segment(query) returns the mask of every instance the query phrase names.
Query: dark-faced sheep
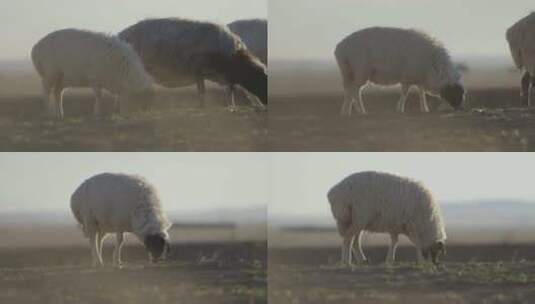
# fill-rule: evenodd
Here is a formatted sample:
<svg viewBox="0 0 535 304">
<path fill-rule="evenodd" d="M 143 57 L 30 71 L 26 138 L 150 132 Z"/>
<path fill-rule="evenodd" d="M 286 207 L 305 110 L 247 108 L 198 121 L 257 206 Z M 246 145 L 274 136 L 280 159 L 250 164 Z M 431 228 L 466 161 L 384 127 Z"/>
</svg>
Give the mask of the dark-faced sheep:
<svg viewBox="0 0 535 304">
<path fill-rule="evenodd" d="M 231 32 L 228 27 L 209 22 L 204 22 L 175 18 L 168 18 L 164 19 L 150 19 L 139 22 L 123 30 L 119 35 L 123 39 L 132 45 L 142 59 L 148 71 L 158 83 L 166 87 L 182 87 L 196 84 L 200 95 L 201 104 L 204 104 L 205 88 L 204 80 L 207 79 L 227 86 L 227 99 L 230 107 L 235 108 L 234 95 L 234 87 L 239 86 L 247 90 L 260 99 L 259 106 L 264 107 L 267 103 L 267 75 L 266 68 L 246 47 L 239 37 Z"/>
<path fill-rule="evenodd" d="M 409 90 L 413 86 L 419 88 L 420 98 L 420 108 L 422 112 L 429 112 L 426 97 L 426 93 L 439 96 L 444 99 L 455 109 L 461 109 L 465 93 L 463 86 L 460 82 L 460 75 L 456 69 L 446 49 L 434 39 L 423 33 L 409 29 L 374 27 L 358 31 L 346 37 L 336 46 L 335 55 L 343 80 L 345 96 L 341 111 L 341 115 L 351 115 L 353 105 L 357 104 L 359 113 L 366 114 L 362 98 L 362 90 L 367 83 L 373 83 L 381 85 L 388 85 L 401 84 L 402 93 L 397 105 L 397 111 L 403 113 Z"/>
<path fill-rule="evenodd" d="M 390 234 L 391 242 L 386 259 L 386 264 L 394 262 L 399 233 L 405 234 L 416 247 L 418 262 L 430 257 L 433 263 L 437 263 L 439 255 L 445 252 L 445 247 L 446 234 L 439 206 L 428 189 L 420 183 L 410 179 L 386 173 L 371 171 L 352 174 L 344 179 L 330 189 L 327 196 L 330 204 L 332 213 L 337 223 L 338 231 L 343 238 L 342 249 L 342 264 L 352 265 L 352 254 L 356 255 L 357 262 L 363 262 L 367 259 L 362 251 L 360 239 L 364 231 Z"/>
<path fill-rule="evenodd" d="M 507 30 L 506 34 L 506 38 L 508 42 L 513 60 L 517 68 L 525 71 L 521 81 L 521 99 L 523 105 L 531 106 L 533 101 L 535 88 L 535 12 L 532 13 L 518 21 Z"/>
<path fill-rule="evenodd" d="M 84 181 L 71 196 L 71 209 L 75 218 L 80 225 L 85 236 L 90 242 L 93 266 L 103 265 L 102 254 L 102 246 L 104 238 L 111 233 L 116 233 L 117 241 L 113 256 L 113 265 L 121 265 L 121 251 L 125 232 L 133 233 L 145 246 L 149 252 L 149 256 L 152 261 L 157 261 L 164 258 L 169 249 L 169 236 L 167 231 L 171 225 L 164 213 L 156 189 L 144 179 L 137 176 L 121 174 L 104 173 L 92 177 Z"/>
</svg>

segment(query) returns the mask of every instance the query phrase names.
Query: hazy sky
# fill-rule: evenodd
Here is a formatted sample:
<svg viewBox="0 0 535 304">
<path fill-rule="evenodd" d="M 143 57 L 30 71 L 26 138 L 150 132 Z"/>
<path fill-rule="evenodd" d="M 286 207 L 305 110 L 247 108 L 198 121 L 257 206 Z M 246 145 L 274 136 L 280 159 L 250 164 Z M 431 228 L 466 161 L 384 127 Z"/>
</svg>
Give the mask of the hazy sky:
<svg viewBox="0 0 535 304">
<path fill-rule="evenodd" d="M 268 162 L 264 153 L 53 153 L 0 153 L 0 212 L 11 211 L 53 211 L 70 212 L 69 201 L 71 193 L 86 179 L 96 174 L 106 172 L 120 172 L 142 175 L 155 185 L 159 192 L 165 209 L 169 211 L 207 211 L 230 207 L 252 207 L 265 206 L 267 202 Z"/>
<path fill-rule="evenodd" d="M 0 11 L 0 39 L 2 46 L 0 50 L 0 59 L 27 59 L 31 48 L 40 38 L 52 31 L 68 27 L 82 28 L 99 31 L 115 33 L 143 18 L 154 17 L 185 17 L 227 23 L 237 19 L 256 17 L 261 18 L 267 18 L 267 0 L 155 0 L 151 1 L 137 0 L 45 0 L 2 0 Z"/>
<path fill-rule="evenodd" d="M 343 38 L 354 31 L 371 26 L 391 26 L 417 28 L 426 31 L 445 43 L 454 55 L 494 55 L 509 56 L 509 52 L 505 37 L 505 30 L 519 19 L 535 9 L 534 0 L 493 1 L 485 0 L 331 0 L 269 0 L 269 19 L 270 29 L 269 36 L 270 58 L 332 58 L 335 45 Z"/>
<path fill-rule="evenodd" d="M 326 194 L 331 186 L 352 173 L 368 170 L 384 171 L 414 178 L 423 182 L 429 187 L 439 202 L 508 199 L 515 199 L 535 202 L 535 174 L 533 167 L 535 156 L 529 153 L 367 153 L 285 153 L 273 155 L 271 170 L 272 190 L 269 202 L 269 213 L 273 215 L 331 216 Z"/>
</svg>

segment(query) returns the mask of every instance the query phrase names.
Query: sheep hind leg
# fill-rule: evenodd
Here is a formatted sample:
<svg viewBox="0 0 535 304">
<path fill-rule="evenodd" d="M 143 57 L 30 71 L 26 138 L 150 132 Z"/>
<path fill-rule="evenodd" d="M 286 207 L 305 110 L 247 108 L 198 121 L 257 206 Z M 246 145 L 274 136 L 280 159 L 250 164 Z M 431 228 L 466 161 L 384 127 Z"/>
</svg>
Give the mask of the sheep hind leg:
<svg viewBox="0 0 535 304">
<path fill-rule="evenodd" d="M 43 91 L 44 103 L 42 104 L 42 108 L 49 113 L 56 112 L 51 110 L 52 108 L 51 101 L 52 103 L 51 95 L 50 97 L 52 90 L 52 84 L 51 84 L 44 79 L 42 79 L 42 85 Z"/>
<path fill-rule="evenodd" d="M 98 255 L 100 262 L 101 265 L 104 265 L 103 256 L 103 245 L 106 234 L 102 232 L 99 232 L 97 235 L 97 245 Z"/>
<path fill-rule="evenodd" d="M 405 85 L 402 85 L 401 91 L 402 90 L 400 98 L 397 105 L 396 111 L 399 113 L 404 113 L 405 111 L 406 99 L 407 101 L 408 94 L 410 87 Z"/>
<path fill-rule="evenodd" d="M 387 265 L 391 265 L 394 261 L 397 247 L 398 239 L 398 234 L 392 234 L 390 235 L 391 239 L 391 242 L 387 253 L 386 262 Z"/>
<path fill-rule="evenodd" d="M 362 238 L 363 232 L 362 230 L 358 230 L 354 235 L 354 239 L 353 237 L 354 242 L 352 242 L 351 250 L 355 256 L 358 264 L 366 263 L 367 259 L 363 252 L 362 247 Z"/>
<path fill-rule="evenodd" d="M 55 109 L 56 115 L 58 119 L 63 119 L 64 117 L 63 102 L 63 93 L 64 89 L 61 83 L 62 82 L 57 82 L 54 86 L 54 91 Z"/>
<path fill-rule="evenodd" d="M 92 259 L 92 266 L 94 267 L 103 265 L 101 256 L 100 255 L 98 247 L 99 247 L 99 236 L 98 238 L 99 232 L 94 232 L 92 233 L 91 233 L 89 241 L 91 249 Z"/>
<path fill-rule="evenodd" d="M 352 111 L 351 110 L 352 105 L 354 96 L 354 85 L 351 83 L 346 83 L 345 81 L 344 86 L 344 98 L 340 112 L 340 115 L 345 116 L 350 116 Z"/>
<path fill-rule="evenodd" d="M 342 265 L 351 267 L 353 265 L 352 262 L 352 248 L 354 237 L 354 235 L 345 235 L 343 240 L 342 247 L 342 258 L 341 256 L 342 262 L 341 260 Z"/>
<path fill-rule="evenodd" d="M 523 76 L 521 80 L 521 90 L 520 94 L 521 104 L 523 106 L 530 106 L 530 87 L 532 87 L 532 78 L 529 72 L 526 71 Z"/>
<path fill-rule="evenodd" d="M 528 105 L 530 108 L 533 104 L 535 96 L 535 77 L 531 77 L 531 80 L 528 91 Z"/>
<path fill-rule="evenodd" d="M 115 249 L 113 253 L 113 265 L 119 267 L 122 265 L 121 256 L 121 252 L 124 241 L 124 235 L 122 232 L 118 232 L 116 235 L 116 244 Z"/>
<path fill-rule="evenodd" d="M 363 94 L 364 88 L 367 86 L 358 86 L 354 91 L 355 97 L 354 95 L 353 103 L 355 103 L 357 107 L 358 106 L 357 111 L 361 114 L 365 114 L 367 113 L 364 106 L 363 99 Z"/>
</svg>

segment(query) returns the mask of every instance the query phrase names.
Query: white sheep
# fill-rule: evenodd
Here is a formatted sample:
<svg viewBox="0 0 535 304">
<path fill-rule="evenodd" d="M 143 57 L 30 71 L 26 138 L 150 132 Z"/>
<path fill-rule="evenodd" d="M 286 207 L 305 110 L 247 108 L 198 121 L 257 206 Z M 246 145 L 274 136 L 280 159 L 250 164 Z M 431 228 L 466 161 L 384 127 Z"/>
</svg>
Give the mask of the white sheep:
<svg viewBox="0 0 535 304">
<path fill-rule="evenodd" d="M 71 209 L 75 218 L 80 225 L 86 238 L 89 238 L 91 249 L 93 266 L 103 265 L 102 254 L 102 247 L 103 241 L 107 234 L 112 233 L 116 234 L 117 241 L 113 255 L 113 265 L 121 265 L 121 251 L 125 231 L 132 233 L 143 243 L 149 252 L 149 257 L 153 262 L 164 258 L 169 249 L 169 236 L 167 231 L 171 225 L 164 214 L 155 188 L 144 179 L 137 176 L 121 174 L 104 173 L 92 177 L 84 181 L 71 196 Z"/>
<path fill-rule="evenodd" d="M 267 20 L 263 19 L 245 19 L 243 20 L 238 20 L 228 24 L 229 29 L 234 33 L 239 36 L 246 46 L 248 50 L 252 53 L 258 58 L 267 66 L 268 58 L 268 36 L 267 38 L 268 31 Z"/>
<path fill-rule="evenodd" d="M 205 87 L 204 79 L 207 79 L 227 86 L 227 100 L 232 110 L 235 106 L 234 95 L 234 86 L 240 86 L 253 94 L 261 100 L 252 99 L 262 108 L 267 104 L 267 75 L 266 68 L 255 56 L 251 54 L 238 36 L 232 33 L 227 26 L 206 22 L 175 18 L 167 18 L 165 19 L 150 19 L 139 22 L 123 30 L 119 35 L 123 39 L 132 45 L 142 59 L 148 71 L 158 83 L 166 87 L 182 87 L 197 84 L 201 105 L 204 105 Z"/>
<path fill-rule="evenodd" d="M 59 118 L 63 118 L 63 89 L 74 87 L 89 87 L 93 89 L 96 97 L 94 108 L 95 115 L 101 115 L 102 90 L 104 89 L 116 95 L 114 108 L 116 113 L 120 112 L 120 104 L 122 99 L 150 99 L 153 95 L 152 82 L 145 70 L 139 57 L 129 45 L 116 37 L 98 33 L 75 29 L 65 29 L 50 33 L 42 39 L 33 47 L 31 55 L 34 66 L 41 78 L 45 97 L 49 110 L 56 113 Z M 53 93 L 55 102 L 51 103 L 50 94 Z"/>
<path fill-rule="evenodd" d="M 506 36 L 510 49 L 512 57 L 516 67 L 525 71 L 521 81 L 521 95 L 522 103 L 525 105 L 531 106 L 535 89 L 535 12 L 533 12 L 523 18 L 510 27 L 506 32 Z"/>
<path fill-rule="evenodd" d="M 342 263 L 352 265 L 352 254 L 356 255 L 357 262 L 365 262 L 366 258 L 362 250 L 360 240 L 363 231 L 383 233 L 390 233 L 391 242 L 386 259 L 387 265 L 395 260 L 395 254 L 399 234 L 405 234 L 416 247 L 418 262 L 429 257 L 436 264 L 439 253 L 444 254 L 446 235 L 439 206 L 428 189 L 420 183 L 407 178 L 380 172 L 368 171 L 352 174 L 331 188 L 327 195 L 330 203 L 332 213 L 337 223 L 338 231 L 343 238 L 342 249 Z"/>
<path fill-rule="evenodd" d="M 397 105 L 397 111 L 403 113 L 408 93 L 411 87 L 418 87 L 420 98 L 420 108 L 422 112 L 429 112 L 426 97 L 426 93 L 439 96 L 449 102 L 450 105 L 456 109 L 461 109 L 464 98 L 464 89 L 460 81 L 460 75 L 453 64 L 447 51 L 441 44 L 427 35 L 416 30 L 395 28 L 373 27 L 358 31 L 346 37 L 336 46 L 335 55 L 343 80 L 345 96 L 341 111 L 341 115 L 351 115 L 353 104 L 357 103 L 360 113 L 366 114 L 362 98 L 362 90 L 368 82 L 383 85 L 401 84 L 401 96 Z"/>
</svg>

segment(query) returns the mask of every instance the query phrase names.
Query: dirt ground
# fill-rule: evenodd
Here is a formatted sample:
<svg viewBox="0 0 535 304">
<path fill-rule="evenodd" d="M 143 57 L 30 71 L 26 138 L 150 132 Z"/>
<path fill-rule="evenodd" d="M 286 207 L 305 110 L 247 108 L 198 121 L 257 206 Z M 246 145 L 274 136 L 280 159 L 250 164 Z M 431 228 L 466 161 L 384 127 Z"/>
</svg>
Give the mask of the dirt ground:
<svg viewBox="0 0 535 304">
<path fill-rule="evenodd" d="M 89 248 L 83 247 L 65 247 L 0 250 L 0 303 L 174 303 L 266 303 L 266 242 L 244 242 L 240 243 L 187 244 L 173 245 L 168 261 L 161 264 L 149 264 L 144 249 L 140 247 L 128 246 L 123 249 L 123 260 L 126 264 L 121 270 L 107 265 L 101 268 L 90 268 Z M 112 248 L 105 248 L 105 261 L 111 261 Z"/>
<path fill-rule="evenodd" d="M 336 266 L 340 255 L 338 247 L 326 248 L 301 248 L 269 249 L 268 288 L 268 301 L 275 304 L 290 303 L 319 303 L 449 303 L 533 303 L 535 295 L 535 244 L 517 245 L 453 245 L 448 246 L 446 259 L 438 268 L 428 264 L 420 265 L 413 263 L 415 250 L 411 247 L 402 247 L 398 249 L 397 262 L 394 266 L 386 267 L 383 263 L 387 247 L 373 247 L 365 248 L 365 253 L 371 261 L 370 265 L 362 265 L 349 269 Z"/>
<path fill-rule="evenodd" d="M 98 119 L 92 116 L 93 96 L 83 92 L 67 93 L 64 103 L 66 120 L 60 121 L 44 116 L 43 98 L 37 92 L 29 95 L 10 95 L 0 94 L 0 151 L 254 151 L 265 150 L 267 112 L 258 110 L 242 99 L 236 111 L 230 113 L 224 101 L 224 92 L 219 88 L 209 88 L 206 106 L 200 107 L 195 90 L 160 91 L 154 101 L 152 111 L 141 111 L 142 105 L 122 105 L 127 110 L 120 115 L 111 115 Z M 112 100 L 107 98 L 104 111 L 111 112 Z"/>
<path fill-rule="evenodd" d="M 416 94 L 411 94 L 407 106 L 407 113 L 403 115 L 393 112 L 400 93 L 390 91 L 365 93 L 364 98 L 368 115 L 354 115 L 350 117 L 340 117 L 339 112 L 343 98 L 342 93 L 280 95 L 270 96 L 269 121 L 269 151 L 530 151 L 535 150 L 535 109 L 521 108 L 517 88 L 508 89 L 480 89 L 469 91 L 467 98 L 467 110 L 463 112 L 455 112 L 445 107 L 439 108 L 439 100 L 428 98 L 433 109 L 432 113 L 420 113 Z"/>
</svg>

